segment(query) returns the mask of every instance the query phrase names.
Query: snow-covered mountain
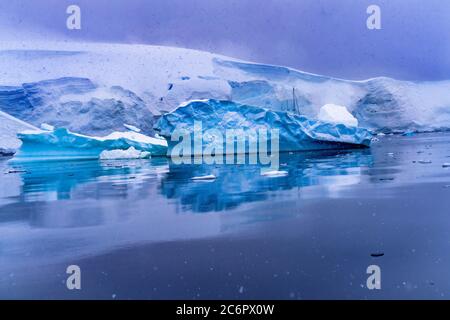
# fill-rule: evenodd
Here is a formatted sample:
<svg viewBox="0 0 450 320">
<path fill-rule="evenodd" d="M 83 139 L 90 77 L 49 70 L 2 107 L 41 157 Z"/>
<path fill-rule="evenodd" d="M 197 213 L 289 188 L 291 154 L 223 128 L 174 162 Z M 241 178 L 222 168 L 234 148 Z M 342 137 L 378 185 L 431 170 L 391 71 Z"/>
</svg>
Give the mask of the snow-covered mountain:
<svg viewBox="0 0 450 320">
<path fill-rule="evenodd" d="M 165 112 L 174 110 L 180 103 L 194 99 L 223 99 L 279 111 L 290 111 L 302 114 L 314 119 L 323 105 L 328 104 L 344 105 L 358 119 L 360 126 L 374 130 L 387 131 L 429 131 L 450 129 L 450 81 L 430 82 L 408 82 L 385 78 L 378 78 L 362 81 L 349 81 L 307 73 L 284 67 L 250 63 L 206 52 L 162 46 L 63 43 L 2 43 L 0 54 L 0 110 L 38 127 L 42 123 L 65 127 L 77 133 L 101 135 L 124 130 L 123 123 L 139 127 L 144 134 L 152 134 L 156 117 Z M 1 131 L 5 129 L 2 121 L 0 125 Z"/>
</svg>

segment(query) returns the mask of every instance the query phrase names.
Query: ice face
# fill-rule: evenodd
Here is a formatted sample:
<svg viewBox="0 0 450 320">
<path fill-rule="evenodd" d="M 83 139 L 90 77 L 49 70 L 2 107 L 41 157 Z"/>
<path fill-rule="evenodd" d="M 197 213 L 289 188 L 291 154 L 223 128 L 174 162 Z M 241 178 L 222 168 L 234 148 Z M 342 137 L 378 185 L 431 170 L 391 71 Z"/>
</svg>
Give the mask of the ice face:
<svg viewBox="0 0 450 320">
<path fill-rule="evenodd" d="M 221 140 L 209 137 L 208 131 L 213 130 L 220 133 L 224 138 L 227 134 L 227 130 L 239 129 L 247 135 L 247 142 L 261 138 L 250 135 L 261 130 L 269 131 L 275 129 L 279 130 L 279 151 L 296 151 L 334 149 L 365 146 L 370 146 L 372 134 L 366 129 L 314 120 L 302 116 L 280 111 L 276 112 L 261 108 L 235 103 L 230 101 L 212 100 L 199 100 L 186 103 L 172 112 L 162 116 L 156 125 L 155 130 L 169 141 L 169 155 L 181 140 L 174 139 L 174 133 L 178 132 L 190 135 L 192 141 L 197 140 L 195 128 L 200 128 L 202 135 L 202 149 L 192 148 L 192 154 L 197 155 L 203 153 L 205 149 L 215 147 L 216 152 L 221 149 L 224 153 L 228 153 L 224 145 L 225 138 Z M 249 145 L 245 147 L 248 153 Z"/>
<path fill-rule="evenodd" d="M 123 129 L 123 124 L 137 125 L 146 134 L 153 134 L 154 117 L 143 100 L 131 92 L 117 86 L 106 88 L 97 87 L 90 79 L 71 77 L 55 79 L 23 84 L 17 87 L 0 87 L 0 109 L 11 115 L 36 126 L 41 126 L 42 122 L 57 127 L 65 127 L 72 131 L 92 135 L 103 135 Z"/>
<path fill-rule="evenodd" d="M 13 161 L 53 160 L 76 159 L 99 159 L 103 151 L 115 151 L 111 153 L 103 153 L 104 157 L 117 155 L 123 157 L 137 154 L 138 152 L 140 156 L 165 156 L 167 151 L 167 144 L 165 140 L 158 139 L 146 136 L 142 134 L 134 132 L 116 132 L 104 137 L 94 137 L 73 133 L 64 128 L 59 128 L 52 131 L 46 131 L 36 132 L 32 131 L 19 133 L 17 137 L 22 141 L 22 145 Z"/>
</svg>

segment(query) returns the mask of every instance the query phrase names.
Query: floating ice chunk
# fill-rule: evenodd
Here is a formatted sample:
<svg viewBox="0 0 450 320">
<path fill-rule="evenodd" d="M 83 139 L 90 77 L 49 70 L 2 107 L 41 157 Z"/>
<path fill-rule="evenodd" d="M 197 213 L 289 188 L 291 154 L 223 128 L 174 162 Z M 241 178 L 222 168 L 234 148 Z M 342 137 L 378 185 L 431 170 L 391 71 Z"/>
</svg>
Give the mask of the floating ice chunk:
<svg viewBox="0 0 450 320">
<path fill-rule="evenodd" d="M 132 146 L 136 151 L 149 153 L 153 156 L 162 156 L 166 155 L 167 149 L 167 141 L 150 137 L 134 132 L 114 132 L 107 136 L 103 137 L 94 137 L 73 133 L 64 128 L 59 128 L 52 131 L 31 131 L 19 133 L 18 138 L 22 141 L 22 145 L 13 161 L 20 161 L 58 159 L 98 159 L 103 151 L 120 150 L 128 151 Z"/>
<path fill-rule="evenodd" d="M 442 166 L 442 167 L 447 168 L 449 168 L 450 167 L 450 163 L 444 163 Z"/>
<path fill-rule="evenodd" d="M 99 158 L 102 160 L 126 159 L 143 159 L 148 158 L 151 156 L 150 152 L 136 150 L 134 147 L 130 147 L 129 149 L 125 150 L 120 149 L 112 150 L 108 150 L 102 151 Z"/>
<path fill-rule="evenodd" d="M 271 177 L 278 177 L 287 176 L 288 174 L 288 172 L 286 171 L 279 171 L 273 170 L 275 171 L 270 171 L 262 172 L 261 174 L 262 176 Z"/>
<path fill-rule="evenodd" d="M 423 164 L 430 164 L 433 162 L 429 160 L 419 160 L 418 163 Z"/>
<path fill-rule="evenodd" d="M 318 120 L 331 123 L 342 124 L 349 126 L 356 127 L 358 126 L 358 120 L 349 112 L 345 106 L 341 106 L 333 104 L 327 104 L 322 106 L 319 112 L 318 116 Z"/>
<path fill-rule="evenodd" d="M 135 126 L 127 124 L 124 124 L 124 128 L 125 127 L 130 130 L 135 132 L 140 133 L 141 131 L 141 129 L 140 129 Z"/>
<path fill-rule="evenodd" d="M 208 175 L 202 176 L 192 177 L 191 180 L 198 181 L 208 181 L 215 180 L 216 178 L 216 176 L 215 176 L 211 174 L 212 175 Z"/>
</svg>

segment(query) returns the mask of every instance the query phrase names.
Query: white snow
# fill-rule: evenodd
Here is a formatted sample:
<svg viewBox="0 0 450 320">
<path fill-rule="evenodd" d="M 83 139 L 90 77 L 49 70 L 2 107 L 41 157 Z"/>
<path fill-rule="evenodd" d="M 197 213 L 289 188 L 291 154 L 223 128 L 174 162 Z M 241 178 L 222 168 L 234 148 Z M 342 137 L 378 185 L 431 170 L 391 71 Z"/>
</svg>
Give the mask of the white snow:
<svg viewBox="0 0 450 320">
<path fill-rule="evenodd" d="M 303 115 L 315 119 L 318 114 L 320 119 L 387 132 L 395 130 L 400 131 L 415 130 L 430 131 L 450 128 L 450 81 L 422 82 L 399 81 L 387 78 L 377 78 L 361 81 L 350 81 L 312 74 L 284 67 L 256 64 L 207 52 L 179 48 L 159 46 L 93 43 L 59 42 L 8 42 L 4 41 L 0 50 L 1 86 L 17 86 L 52 79 L 71 78 L 84 79 L 95 86 L 83 93 L 73 91 L 41 83 L 41 91 L 33 92 L 33 98 L 25 101 L 43 101 L 42 111 L 31 114 L 36 122 L 26 119 L 36 125 L 46 121 L 50 123 L 56 118 L 63 123 L 72 120 L 71 115 L 77 116 L 77 128 L 67 128 L 72 131 L 95 135 L 107 134 L 111 131 L 89 131 L 101 124 L 109 125 L 109 110 L 115 111 L 115 103 L 123 102 L 128 114 L 139 105 L 157 116 L 172 111 L 185 101 L 200 99 L 230 100 L 276 111 L 283 111 L 294 102 L 293 89 L 299 104 L 299 112 Z M 150 122 L 136 114 L 131 118 L 124 116 L 118 125 L 112 121 L 112 131 L 118 131 L 124 122 L 130 124 L 148 134 L 152 133 L 142 125 Z M 108 112 L 93 125 L 92 113 L 76 113 L 76 107 L 80 102 L 88 112 L 95 108 L 101 111 L 107 108 Z M 324 105 L 331 102 L 336 106 Z"/>
<path fill-rule="evenodd" d="M 208 175 L 202 176 L 192 177 L 191 180 L 198 181 L 206 181 L 215 180 L 216 178 L 216 176 L 215 176 L 211 174 L 212 175 Z"/>
<path fill-rule="evenodd" d="M 343 106 L 332 104 L 327 104 L 322 106 L 319 112 L 318 117 L 319 120 L 326 122 L 342 124 L 349 126 L 356 127 L 358 126 L 358 120 L 349 112 L 345 106 Z"/>
<path fill-rule="evenodd" d="M 92 138 L 103 141 L 110 140 L 116 140 L 122 138 L 124 138 L 138 142 L 151 144 L 155 145 L 166 146 L 167 148 L 167 141 L 162 139 L 151 137 L 135 132 L 130 131 L 128 132 L 114 132 L 106 136 L 102 137 L 92 137 Z"/>
<path fill-rule="evenodd" d="M 150 156 L 150 152 L 145 152 L 137 150 L 133 147 L 128 148 L 130 149 L 124 150 L 119 149 L 113 150 L 109 150 L 111 151 L 106 150 L 101 153 L 99 158 L 102 160 L 126 159 L 140 159 L 149 158 Z"/>
<path fill-rule="evenodd" d="M 286 171 L 279 171 L 273 170 L 275 171 L 266 171 L 261 173 L 262 176 L 271 177 L 278 177 L 287 176 L 288 174 L 288 172 Z"/>
<path fill-rule="evenodd" d="M 20 147 L 21 143 L 16 134 L 22 131 L 29 130 L 39 132 L 41 131 L 37 128 L 11 116 L 10 115 L 0 111 L 0 154 L 9 154 L 13 153 Z"/>
</svg>

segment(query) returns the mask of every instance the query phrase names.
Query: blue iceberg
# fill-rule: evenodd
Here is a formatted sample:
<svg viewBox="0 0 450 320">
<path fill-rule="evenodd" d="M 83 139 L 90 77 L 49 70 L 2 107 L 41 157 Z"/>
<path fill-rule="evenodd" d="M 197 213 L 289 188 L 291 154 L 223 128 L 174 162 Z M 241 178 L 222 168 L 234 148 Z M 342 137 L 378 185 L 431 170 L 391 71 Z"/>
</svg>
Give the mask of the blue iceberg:
<svg viewBox="0 0 450 320">
<path fill-rule="evenodd" d="M 47 160 L 84 159 L 99 159 L 102 153 L 106 151 L 120 150 L 127 151 L 140 151 L 139 158 L 148 153 L 153 156 L 165 156 L 167 151 L 167 142 L 162 139 L 150 137 L 136 132 L 114 132 L 107 136 L 101 137 L 88 136 L 70 132 L 70 131 L 64 128 L 58 128 L 54 130 L 25 131 L 18 134 L 18 138 L 22 141 L 22 145 L 13 161 Z"/>
<path fill-rule="evenodd" d="M 361 147 L 369 147 L 372 139 L 372 134 L 367 129 L 340 124 L 313 120 L 301 115 L 297 115 L 289 112 L 275 111 L 228 101 L 210 99 L 204 100 L 190 101 L 180 106 L 174 111 L 162 116 L 153 129 L 168 140 L 169 154 L 179 142 L 177 138 L 172 140 L 174 132 L 184 132 L 183 137 L 190 135 L 191 141 L 195 141 L 196 130 L 194 129 L 200 122 L 203 139 L 201 149 L 193 147 L 191 155 L 199 155 L 204 152 L 206 148 L 211 149 L 213 145 L 218 143 L 216 139 L 208 139 L 208 131 L 212 129 L 226 137 L 226 131 L 240 129 L 247 133 L 263 129 L 267 131 L 275 129 L 279 130 L 279 151 L 296 151 L 338 149 Z M 219 146 L 215 146 L 215 150 L 225 150 Z M 253 137 L 248 134 L 248 143 Z M 247 145 L 245 151 L 250 151 Z M 270 138 L 268 134 L 266 143 Z M 221 139 L 219 143 L 224 143 Z"/>
</svg>

